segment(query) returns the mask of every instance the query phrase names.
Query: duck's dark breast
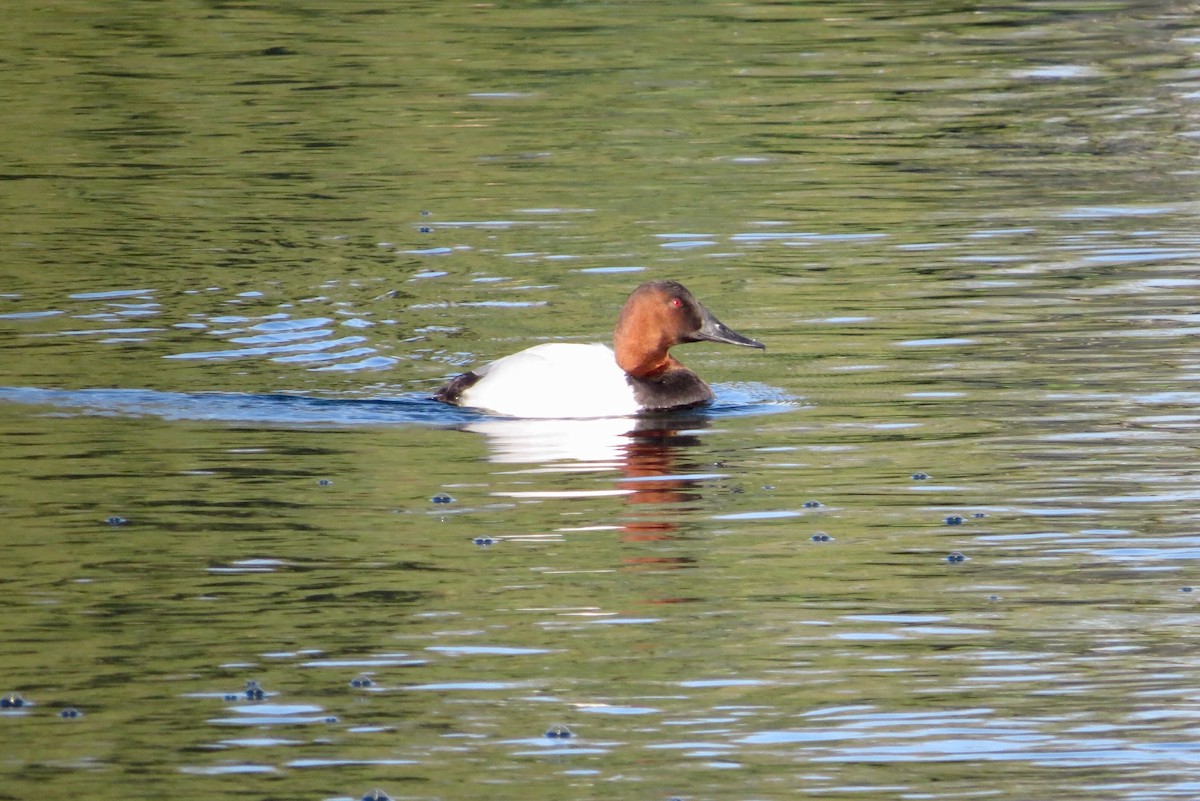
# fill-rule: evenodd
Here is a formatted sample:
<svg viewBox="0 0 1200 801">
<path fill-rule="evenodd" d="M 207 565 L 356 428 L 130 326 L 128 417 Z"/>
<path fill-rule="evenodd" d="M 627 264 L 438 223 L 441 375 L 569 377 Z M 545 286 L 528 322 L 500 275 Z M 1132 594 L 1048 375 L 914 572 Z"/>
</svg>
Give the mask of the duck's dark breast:
<svg viewBox="0 0 1200 801">
<path fill-rule="evenodd" d="M 633 389 L 636 401 L 644 410 L 663 410 L 695 406 L 712 401 L 715 397 L 709 386 L 694 373 L 686 369 L 672 369 L 650 378 L 627 377 L 628 382 Z"/>
</svg>

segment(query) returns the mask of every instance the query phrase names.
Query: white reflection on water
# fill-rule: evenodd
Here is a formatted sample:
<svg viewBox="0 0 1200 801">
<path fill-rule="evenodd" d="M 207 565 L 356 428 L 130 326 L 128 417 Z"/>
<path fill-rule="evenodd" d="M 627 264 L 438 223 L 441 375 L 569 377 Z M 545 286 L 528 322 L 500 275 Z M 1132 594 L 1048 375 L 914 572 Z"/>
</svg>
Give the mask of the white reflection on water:
<svg viewBox="0 0 1200 801">
<path fill-rule="evenodd" d="M 575 463 L 582 470 L 618 468 L 626 464 L 630 447 L 640 438 L 657 436 L 666 431 L 685 436 L 690 428 L 703 429 L 725 416 L 776 413 L 797 408 L 794 399 L 780 390 L 763 384 L 720 384 L 713 386 L 718 398 L 712 406 L 704 409 L 660 416 L 581 419 L 515 419 L 491 417 L 464 426 L 463 430 L 484 435 L 488 438 L 489 458 L 493 463 L 538 465 L 551 470 L 566 469 L 562 463 Z M 656 472 L 653 477 L 664 477 Z"/>
<path fill-rule="evenodd" d="M 543 420 L 491 419 L 468 425 L 463 430 L 484 435 L 488 438 L 489 458 L 494 462 L 504 464 L 545 464 L 563 461 L 592 463 L 595 467 L 616 466 L 622 458 L 624 446 L 628 443 L 626 436 L 636 427 L 634 421 L 628 418 L 600 418 L 583 420 Z"/>
</svg>

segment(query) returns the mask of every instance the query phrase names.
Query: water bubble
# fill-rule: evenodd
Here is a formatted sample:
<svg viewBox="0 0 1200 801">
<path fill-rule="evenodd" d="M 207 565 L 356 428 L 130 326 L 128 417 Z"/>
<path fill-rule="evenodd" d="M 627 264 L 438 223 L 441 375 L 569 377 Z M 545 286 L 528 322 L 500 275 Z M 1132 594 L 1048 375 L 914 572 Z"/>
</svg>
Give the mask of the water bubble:
<svg viewBox="0 0 1200 801">
<path fill-rule="evenodd" d="M 431 498 L 431 501 L 436 504 L 448 504 L 454 502 L 454 498 L 447 494 L 443 493 L 439 493 Z"/>
<path fill-rule="evenodd" d="M 946 561 L 952 563 L 959 563 L 964 562 L 969 558 L 959 551 L 953 551 L 946 557 Z"/>
<path fill-rule="evenodd" d="M 0 696 L 0 709 L 11 709 L 24 707 L 27 703 L 20 694 L 14 692 Z"/>
<path fill-rule="evenodd" d="M 916 472 L 911 475 L 911 479 L 915 481 L 922 481 L 927 480 L 931 477 L 927 473 L 923 472 Z"/>
<path fill-rule="evenodd" d="M 60 717 L 64 719 L 75 719 L 81 717 L 82 713 L 78 710 L 72 707 L 69 707 L 62 710 L 59 714 Z"/>
<path fill-rule="evenodd" d="M 964 522 L 964 518 L 958 515 L 951 515 L 944 518 L 944 523 L 951 526 L 960 525 Z"/>
<path fill-rule="evenodd" d="M 119 526 L 127 524 L 127 519 L 119 516 L 114 516 L 107 517 L 105 521 L 109 526 Z"/>
<path fill-rule="evenodd" d="M 545 732 L 545 737 L 553 739 L 566 739 L 572 737 L 573 733 L 566 726 L 557 724 L 552 726 Z"/>
<path fill-rule="evenodd" d="M 815 500 L 811 500 L 803 502 L 803 508 L 819 508 L 823 506 L 822 502 Z"/>
<path fill-rule="evenodd" d="M 365 675 L 359 675 L 350 681 L 350 686 L 354 688 L 368 688 L 374 686 L 374 681 L 369 677 Z"/>
<path fill-rule="evenodd" d="M 828 542 L 833 541 L 834 538 L 827 533 L 823 532 L 818 532 L 813 534 L 811 538 L 812 542 Z"/>
</svg>

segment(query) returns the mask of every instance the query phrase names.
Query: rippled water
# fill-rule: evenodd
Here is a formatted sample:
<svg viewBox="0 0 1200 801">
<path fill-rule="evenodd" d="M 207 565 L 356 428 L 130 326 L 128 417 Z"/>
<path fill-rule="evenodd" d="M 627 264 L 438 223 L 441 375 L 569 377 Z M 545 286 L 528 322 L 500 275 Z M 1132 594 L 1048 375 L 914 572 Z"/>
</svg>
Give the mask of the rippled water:
<svg viewBox="0 0 1200 801">
<path fill-rule="evenodd" d="M 1192 3 L 1050 3 L 964 8 L 934 3 L 523 5 L 66 4 L 12 11 L 6 24 L 0 282 L 0 505 L 5 520 L 0 694 L 0 796 L 119 798 L 478 798 L 1196 798 L 1200 667 L 1190 641 L 1200 590 L 1194 437 L 1200 425 L 1197 287 L 1200 34 Z M 679 278 L 729 325 L 768 344 L 766 353 L 692 344 L 675 353 L 714 384 L 719 400 L 705 412 L 636 420 L 517 422 L 437 405 L 427 397 L 448 375 L 544 339 L 605 340 L 624 295 L 642 279 Z"/>
</svg>

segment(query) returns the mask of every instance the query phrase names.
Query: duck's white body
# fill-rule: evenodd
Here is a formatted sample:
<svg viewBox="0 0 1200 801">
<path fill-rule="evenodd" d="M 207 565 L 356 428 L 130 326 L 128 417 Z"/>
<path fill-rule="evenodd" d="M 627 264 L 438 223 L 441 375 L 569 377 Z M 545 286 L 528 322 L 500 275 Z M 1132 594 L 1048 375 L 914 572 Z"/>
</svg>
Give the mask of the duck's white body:
<svg viewBox="0 0 1200 801">
<path fill-rule="evenodd" d="M 627 416 L 637 413 L 641 409 L 627 375 L 616 363 L 614 351 L 602 344 L 545 343 L 511 354 L 474 371 L 481 378 L 461 393 L 459 404 L 509 416 L 527 418 L 586 418 Z"/>
</svg>

